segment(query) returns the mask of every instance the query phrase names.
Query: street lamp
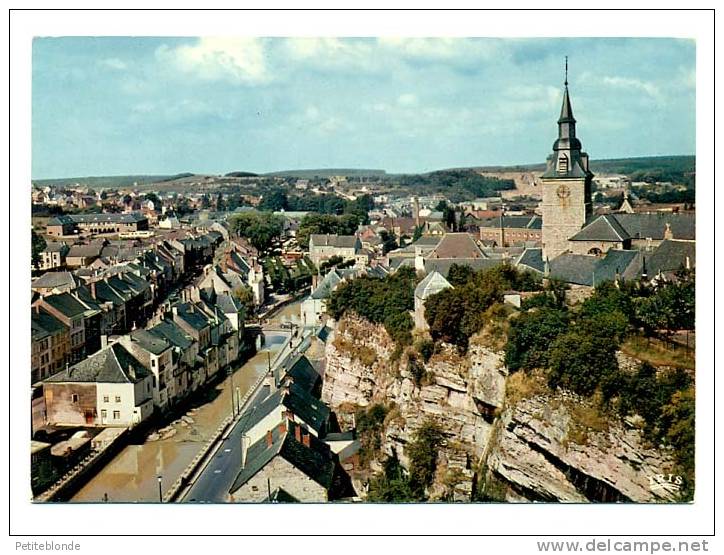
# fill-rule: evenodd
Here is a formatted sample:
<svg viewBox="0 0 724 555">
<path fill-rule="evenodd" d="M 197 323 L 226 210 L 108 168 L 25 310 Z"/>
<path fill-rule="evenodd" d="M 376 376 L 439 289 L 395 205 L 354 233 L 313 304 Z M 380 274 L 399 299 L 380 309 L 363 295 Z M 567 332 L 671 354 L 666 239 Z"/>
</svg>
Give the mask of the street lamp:
<svg viewBox="0 0 724 555">
<path fill-rule="evenodd" d="M 158 483 L 159 503 L 163 503 L 162 483 L 162 476 L 158 474 L 157 479 Z"/>
<path fill-rule="evenodd" d="M 231 412 L 232 418 L 235 414 L 234 391 L 233 374 L 231 367 L 229 367 L 228 372 L 230 383 L 230 389 L 229 387 L 231 402 L 231 408 L 232 410 Z"/>
</svg>

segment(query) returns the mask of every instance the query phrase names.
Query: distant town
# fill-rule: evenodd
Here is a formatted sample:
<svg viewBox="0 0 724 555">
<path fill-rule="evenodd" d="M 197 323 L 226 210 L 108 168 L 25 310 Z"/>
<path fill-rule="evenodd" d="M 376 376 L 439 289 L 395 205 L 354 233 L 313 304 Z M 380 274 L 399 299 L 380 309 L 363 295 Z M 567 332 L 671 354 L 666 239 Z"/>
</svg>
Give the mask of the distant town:
<svg viewBox="0 0 724 555">
<path fill-rule="evenodd" d="M 460 168 L 415 175 L 392 175 L 380 170 L 311 170 L 262 175 L 249 173 L 41 180 L 32 183 L 31 321 L 32 494 L 35 501 L 232 503 L 237 502 L 319 502 L 494 501 L 657 502 L 689 500 L 693 494 L 694 286 L 696 262 L 695 159 L 687 156 L 591 161 L 582 148 L 566 83 L 554 146 L 546 164 L 505 168 Z"/>
</svg>

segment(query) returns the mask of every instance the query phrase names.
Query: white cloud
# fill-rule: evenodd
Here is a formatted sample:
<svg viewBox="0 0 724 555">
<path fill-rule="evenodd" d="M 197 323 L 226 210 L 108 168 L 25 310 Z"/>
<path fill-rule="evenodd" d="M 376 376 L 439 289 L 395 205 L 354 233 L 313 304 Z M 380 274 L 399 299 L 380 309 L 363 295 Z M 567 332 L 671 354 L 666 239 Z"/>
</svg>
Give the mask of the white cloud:
<svg viewBox="0 0 724 555">
<path fill-rule="evenodd" d="M 105 67 L 112 69 L 121 71 L 127 69 L 127 64 L 122 60 L 118 58 L 105 58 L 107 59 L 100 60 L 99 64 Z"/>
<path fill-rule="evenodd" d="M 609 86 L 617 88 L 625 88 L 637 90 L 643 92 L 656 100 L 662 100 L 662 94 L 660 89 L 655 84 L 637 79 L 615 76 L 604 76 L 601 80 L 602 83 Z"/>
<path fill-rule="evenodd" d="M 400 95 L 397 100 L 397 103 L 401 106 L 415 106 L 418 102 L 416 95 L 410 93 L 406 93 Z"/>
<path fill-rule="evenodd" d="M 194 45 L 181 45 L 173 48 L 163 45 L 156 51 L 157 58 L 163 62 L 171 63 L 180 70 L 207 80 L 226 80 L 237 83 L 250 84 L 256 84 L 268 82 L 272 77 L 268 69 L 265 58 L 265 47 L 263 39 L 248 37 L 225 38 L 221 37 L 205 37 L 199 39 Z"/>
<path fill-rule="evenodd" d="M 284 44 L 288 57 L 297 61 L 303 62 L 309 65 L 323 68 L 340 69 L 370 70 L 375 68 L 379 60 L 374 59 L 374 45 L 370 41 L 362 39 L 316 38 L 288 38 Z"/>
</svg>

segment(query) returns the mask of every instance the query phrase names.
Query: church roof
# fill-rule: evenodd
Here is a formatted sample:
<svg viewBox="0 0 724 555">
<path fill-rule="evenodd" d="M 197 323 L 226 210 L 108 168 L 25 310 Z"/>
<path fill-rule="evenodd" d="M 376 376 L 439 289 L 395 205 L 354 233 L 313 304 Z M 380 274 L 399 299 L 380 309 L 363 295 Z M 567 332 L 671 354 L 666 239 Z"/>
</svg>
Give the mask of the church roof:
<svg viewBox="0 0 724 555">
<path fill-rule="evenodd" d="M 595 219 L 568 240 L 575 241 L 592 241 L 621 242 L 630 238 L 629 234 L 623 228 L 613 215 L 604 215 Z"/>
<path fill-rule="evenodd" d="M 427 257 L 429 259 L 476 259 L 487 258 L 470 233 L 461 232 L 463 233 L 448 233 L 444 235 L 436 247 L 431 251 Z"/>
<path fill-rule="evenodd" d="M 619 213 L 598 216 L 572 237 L 569 239 L 575 241 L 591 241 L 618 242 L 628 239 L 641 239 L 664 240 L 666 229 L 668 223 L 674 239 L 695 240 L 695 214 L 689 213 Z"/>
<path fill-rule="evenodd" d="M 694 241 L 678 240 L 664 240 L 646 260 L 646 266 L 648 275 L 652 277 L 659 273 L 672 272 L 687 266 L 687 257 L 689 267 L 693 269 L 696 265 L 696 245 Z"/>
<path fill-rule="evenodd" d="M 426 276 L 417 286 L 414 293 L 417 298 L 424 300 L 428 298 L 428 297 L 452 286 L 438 271 L 434 270 Z"/>
<path fill-rule="evenodd" d="M 544 262 L 542 256 L 542 248 L 526 248 L 517 260 L 516 265 L 521 266 L 543 273 L 545 268 Z"/>
</svg>

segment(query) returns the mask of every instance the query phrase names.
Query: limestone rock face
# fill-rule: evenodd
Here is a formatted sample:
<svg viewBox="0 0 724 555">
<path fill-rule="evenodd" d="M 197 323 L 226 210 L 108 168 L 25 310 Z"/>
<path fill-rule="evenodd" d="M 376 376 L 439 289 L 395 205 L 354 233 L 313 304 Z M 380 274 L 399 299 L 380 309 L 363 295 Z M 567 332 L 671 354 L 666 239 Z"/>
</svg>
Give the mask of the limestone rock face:
<svg viewBox="0 0 724 555">
<path fill-rule="evenodd" d="M 491 409 L 499 408 L 504 397 L 505 377 L 502 354 L 481 348 L 471 348 L 466 357 L 460 357 L 452 346 L 445 346 L 424 365 L 425 377 L 417 384 L 408 369 L 405 355 L 394 365 L 388 360 L 395 346 L 383 328 L 356 318 L 344 317 L 327 346 L 322 400 L 337 412 L 349 405 L 365 406 L 374 402 L 393 403 L 394 409 L 388 419 L 382 443 L 382 452 L 387 455 L 395 453 L 404 466 L 408 464 L 405 447 L 419 427 L 427 420 L 434 419 L 444 431 L 446 442 L 439 455 L 439 482 L 433 487 L 432 496 L 452 491 L 453 500 L 470 500 L 474 474 L 485 451 L 492 427 Z"/>
<path fill-rule="evenodd" d="M 431 499 L 471 500 L 475 479 L 484 484 L 483 494 L 492 499 L 516 502 L 535 501 L 584 502 L 661 502 L 674 500 L 676 491 L 650 487 L 650 477 L 673 472 L 674 462 L 669 451 L 648 446 L 641 435 L 639 422 L 632 418 L 624 422 L 602 415 L 587 401 L 567 392 L 551 392 L 544 386 L 520 399 L 511 394 L 506 398 L 506 388 L 510 389 L 503 353 L 472 341 L 465 357 L 461 357 L 452 346 L 443 345 L 424 365 L 424 375 L 415 377 L 408 369 L 407 355 L 403 354 L 394 362 L 389 359 L 396 347 L 383 328 L 354 317 L 344 316 L 327 345 L 322 400 L 334 410 L 343 429 L 354 428 L 354 409 L 381 401 L 393 407 L 385 422 L 381 448 L 383 456 L 395 454 L 405 466 L 410 465 L 405 448 L 423 422 L 433 418 L 444 432 L 445 441 L 438 455 L 436 480 L 429 492 Z M 382 470 L 380 460 L 371 461 L 371 470 Z M 636 361 L 621 357 L 621 361 L 633 367 Z"/>
<path fill-rule="evenodd" d="M 496 436 L 487 459 L 488 479 L 495 483 L 498 495 L 509 501 L 530 500 L 572 502 L 589 501 L 620 502 L 658 502 L 674 500 L 675 491 L 651 489 L 649 478 L 661 473 L 668 473 L 673 467 L 673 460 L 668 452 L 647 447 L 638 429 L 628 428 L 614 420 L 598 421 L 593 429 L 585 426 L 581 411 L 592 410 L 588 403 L 570 394 L 557 393 L 521 400 L 513 407 L 506 409 L 496 427 Z"/>
</svg>

